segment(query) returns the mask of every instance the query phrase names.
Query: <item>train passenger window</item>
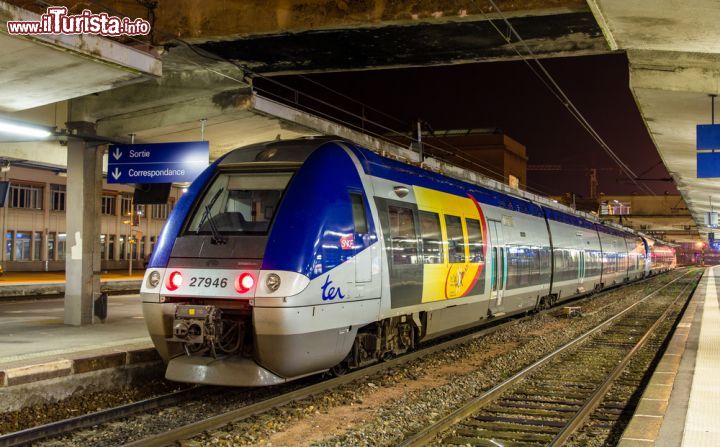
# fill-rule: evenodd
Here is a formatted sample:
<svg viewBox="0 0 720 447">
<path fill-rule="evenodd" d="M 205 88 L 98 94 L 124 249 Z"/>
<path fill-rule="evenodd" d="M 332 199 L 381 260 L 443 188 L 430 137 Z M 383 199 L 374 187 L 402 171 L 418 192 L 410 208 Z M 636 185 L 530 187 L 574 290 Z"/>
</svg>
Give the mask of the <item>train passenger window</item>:
<svg viewBox="0 0 720 447">
<path fill-rule="evenodd" d="M 428 264 L 440 264 L 444 262 L 442 234 L 441 233 L 439 215 L 435 213 L 423 211 L 419 211 L 419 216 L 422 240 L 423 242 L 423 263 Z"/>
<path fill-rule="evenodd" d="M 447 232 L 449 261 L 451 263 L 465 263 L 464 239 L 461 218 L 457 216 L 446 215 L 445 218 Z"/>
<path fill-rule="evenodd" d="M 363 234 L 368 234 L 368 228 L 366 215 L 364 203 L 362 194 L 358 193 L 350 193 L 351 204 L 352 208 L 353 221 L 355 230 L 356 233 Z"/>
<path fill-rule="evenodd" d="M 554 281 L 563 281 L 577 279 L 579 274 L 579 256 L 577 250 L 561 249 L 554 249 Z"/>
<path fill-rule="evenodd" d="M 470 256 L 469 262 L 474 263 L 479 263 L 484 262 L 483 255 L 483 242 L 481 229 L 479 220 L 473 219 L 466 219 L 466 223 L 468 235 L 468 241 Z"/>
<path fill-rule="evenodd" d="M 392 255 L 392 260 L 394 265 L 419 264 L 418 256 L 417 237 L 413 213 L 411 209 L 402 207 L 388 206 L 388 211 L 390 231 L 390 248 Z"/>
</svg>

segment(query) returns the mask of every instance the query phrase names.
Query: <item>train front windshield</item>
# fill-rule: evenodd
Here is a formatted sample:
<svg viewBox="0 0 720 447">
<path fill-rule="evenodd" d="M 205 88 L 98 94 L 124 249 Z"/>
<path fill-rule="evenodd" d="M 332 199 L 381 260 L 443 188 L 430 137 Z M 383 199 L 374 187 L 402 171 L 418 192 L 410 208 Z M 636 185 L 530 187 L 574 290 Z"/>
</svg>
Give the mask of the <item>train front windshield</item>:
<svg viewBox="0 0 720 447">
<path fill-rule="evenodd" d="M 217 176 L 198 205 L 186 230 L 186 234 L 210 234 L 215 231 L 224 234 L 267 234 L 270 224 L 278 206 L 283 193 L 292 175 L 291 171 L 279 173 L 222 173 Z"/>
</svg>

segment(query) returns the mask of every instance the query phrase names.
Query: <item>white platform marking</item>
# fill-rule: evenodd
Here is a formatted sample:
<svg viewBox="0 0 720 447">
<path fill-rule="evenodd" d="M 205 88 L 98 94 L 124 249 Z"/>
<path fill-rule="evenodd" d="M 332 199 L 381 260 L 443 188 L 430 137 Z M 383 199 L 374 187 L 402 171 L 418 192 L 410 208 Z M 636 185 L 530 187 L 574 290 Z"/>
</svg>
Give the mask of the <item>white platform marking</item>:
<svg viewBox="0 0 720 447">
<path fill-rule="evenodd" d="M 682 445 L 690 447 L 715 447 L 720 446 L 720 387 L 720 311 L 718 304 L 718 297 L 714 275 L 715 267 L 708 269 L 706 273 L 708 277 L 700 333 L 699 343 L 684 432 Z"/>
</svg>

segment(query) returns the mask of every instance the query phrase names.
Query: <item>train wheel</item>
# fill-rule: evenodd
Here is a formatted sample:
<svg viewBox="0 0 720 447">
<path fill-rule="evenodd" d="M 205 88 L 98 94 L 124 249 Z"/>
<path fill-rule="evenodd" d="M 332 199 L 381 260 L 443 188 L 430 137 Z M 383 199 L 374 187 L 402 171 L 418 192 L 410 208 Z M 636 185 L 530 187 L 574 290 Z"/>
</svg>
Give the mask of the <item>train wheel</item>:
<svg viewBox="0 0 720 447">
<path fill-rule="evenodd" d="M 349 372 L 349 368 L 346 362 L 342 360 L 342 362 L 336 365 L 330 369 L 330 373 L 334 376 L 338 377 L 346 374 Z"/>
</svg>

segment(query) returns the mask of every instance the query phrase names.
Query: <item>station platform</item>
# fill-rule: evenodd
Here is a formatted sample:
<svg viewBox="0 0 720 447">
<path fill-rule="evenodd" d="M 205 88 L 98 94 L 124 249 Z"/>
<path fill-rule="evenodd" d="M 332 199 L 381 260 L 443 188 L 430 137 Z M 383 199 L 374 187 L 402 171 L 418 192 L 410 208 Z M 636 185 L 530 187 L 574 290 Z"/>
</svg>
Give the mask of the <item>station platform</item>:
<svg viewBox="0 0 720 447">
<path fill-rule="evenodd" d="M 617 446 L 624 447 L 646 447 L 650 446 L 667 447 L 720 447 L 720 308 L 718 287 L 720 287 L 720 266 L 707 268 L 662 358 L 658 364 L 631 420 Z"/>
<path fill-rule="evenodd" d="M 0 299 L 19 297 L 35 297 L 63 295 L 65 286 L 65 272 L 6 272 L 0 278 Z M 127 271 L 109 271 L 101 274 L 101 291 L 111 293 L 129 293 L 139 291 L 143 276 L 145 271 L 141 270 L 128 276 Z"/>
<path fill-rule="evenodd" d="M 44 387 L 48 381 L 60 379 L 93 372 L 122 368 L 142 363 L 159 362 L 159 358 L 149 338 L 142 314 L 140 298 L 136 295 L 111 295 L 108 300 L 108 317 L 106 322 L 87 326 L 68 326 L 63 323 L 64 309 L 62 298 L 26 301 L 0 301 L 0 398 L 0 407 L 4 407 L 7 394 L 14 388 L 34 383 Z"/>
</svg>

